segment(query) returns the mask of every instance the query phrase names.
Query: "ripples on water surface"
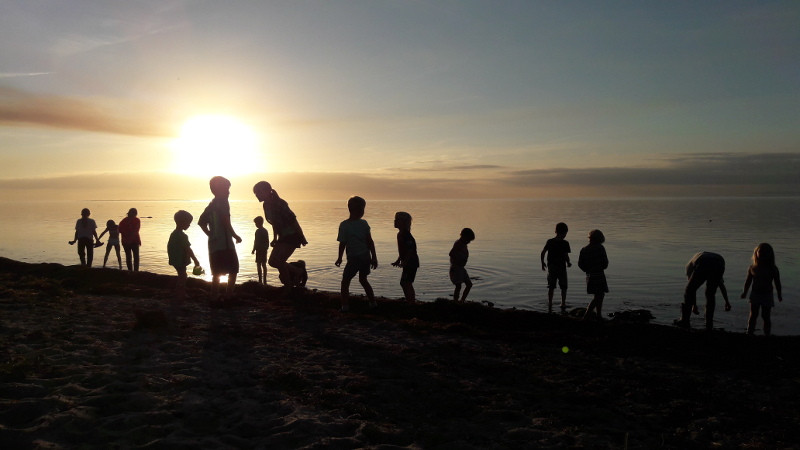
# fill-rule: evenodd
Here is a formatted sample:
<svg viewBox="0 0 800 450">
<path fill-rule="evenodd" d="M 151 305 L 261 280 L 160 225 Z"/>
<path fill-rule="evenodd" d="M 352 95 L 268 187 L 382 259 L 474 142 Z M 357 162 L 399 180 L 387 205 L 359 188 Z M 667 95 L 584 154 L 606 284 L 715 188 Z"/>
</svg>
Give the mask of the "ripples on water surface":
<svg viewBox="0 0 800 450">
<path fill-rule="evenodd" d="M 718 298 L 717 326 L 734 331 L 744 330 L 749 303 L 739 298 L 752 250 L 760 242 L 769 242 L 775 247 L 786 299 L 773 312 L 775 334 L 800 334 L 800 308 L 795 297 L 800 249 L 797 233 L 800 220 L 800 199 L 741 199 L 548 200 L 372 201 L 368 201 L 365 218 L 371 225 L 380 265 L 369 277 L 377 295 L 392 298 L 403 296 L 399 284 L 400 270 L 390 265 L 397 257 L 393 216 L 396 211 L 408 211 L 414 218 L 412 231 L 417 241 L 422 264 L 415 285 L 420 300 L 429 301 L 453 294 L 447 275 L 449 250 L 463 227 L 471 227 L 478 237 L 470 246 L 469 274 L 477 279 L 469 300 L 492 300 L 497 306 L 546 311 L 546 278 L 538 259 L 545 241 L 553 236 L 556 222 L 567 222 L 574 266 L 569 271 L 568 304 L 582 307 L 588 303 L 583 277 L 576 264 L 580 248 L 585 245 L 587 232 L 595 227 L 604 231 L 610 264 L 607 274 L 610 290 L 603 307 L 605 312 L 643 308 L 651 310 L 659 323 L 670 323 L 677 314 L 685 283 L 684 266 L 694 253 L 705 250 L 722 254 L 727 261 L 726 282 L 734 308 L 729 314 L 721 311 L 722 299 Z M 199 201 L 112 201 L 0 203 L 0 255 L 27 262 L 77 263 L 76 247 L 69 246 L 81 208 L 89 207 L 101 232 L 107 219 L 121 220 L 130 207 L 137 207 L 142 223 L 141 270 L 172 275 L 172 268 L 167 264 L 166 243 L 174 226 L 172 215 L 179 209 L 187 209 L 196 219 L 187 233 L 200 262 L 207 267 L 206 238 L 195 222 L 209 200 Z M 310 244 L 295 253 L 296 259 L 306 259 L 310 271 L 309 287 L 333 291 L 338 290 L 342 268 L 335 268 L 338 224 L 347 217 L 346 202 L 291 201 Z M 234 228 L 244 241 L 238 247 L 241 264 L 240 282 L 257 278 L 251 253 L 254 231 L 253 218 L 263 212 L 256 200 L 231 202 Z M 95 266 L 101 266 L 105 247 L 95 253 Z M 277 274 L 270 267 L 269 281 L 277 285 Z M 354 280 L 353 293 L 362 292 Z M 702 290 L 698 292 L 699 303 L 704 303 Z"/>
</svg>

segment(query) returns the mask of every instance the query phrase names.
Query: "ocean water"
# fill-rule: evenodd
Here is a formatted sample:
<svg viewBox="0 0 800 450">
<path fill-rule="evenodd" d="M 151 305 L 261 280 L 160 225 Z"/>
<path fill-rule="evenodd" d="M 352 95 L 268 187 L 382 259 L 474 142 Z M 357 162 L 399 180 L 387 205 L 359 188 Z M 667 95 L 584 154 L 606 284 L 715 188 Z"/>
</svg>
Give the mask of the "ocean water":
<svg viewBox="0 0 800 450">
<path fill-rule="evenodd" d="M 541 270 L 540 253 L 546 240 L 554 236 L 555 223 L 562 221 L 568 223 L 573 265 L 569 272 L 568 306 L 586 306 L 591 297 L 585 293 L 584 277 L 576 265 L 580 248 L 587 244 L 587 231 L 596 228 L 604 231 L 610 264 L 606 272 L 610 290 L 604 303 L 604 313 L 633 309 L 649 309 L 656 318 L 655 323 L 669 324 L 678 314 L 685 280 L 685 264 L 697 251 L 712 251 L 724 255 L 727 265 L 725 280 L 734 309 L 727 313 L 722 310 L 723 301 L 718 293 L 715 325 L 730 331 L 744 331 L 750 304 L 739 298 L 754 246 L 765 241 L 775 246 L 777 262 L 782 274 L 784 301 L 773 310 L 773 333 L 784 335 L 800 335 L 800 306 L 796 297 L 798 274 L 800 198 L 703 198 L 695 199 L 379 201 L 368 201 L 365 218 L 371 224 L 380 266 L 369 276 L 377 296 L 401 298 L 400 270 L 390 265 L 397 257 L 393 218 L 395 211 L 407 211 L 414 217 L 412 232 L 417 240 L 421 264 L 415 285 L 419 301 L 429 301 L 453 295 L 448 276 L 448 252 L 463 227 L 473 228 L 477 238 L 470 246 L 470 257 L 467 269 L 475 284 L 468 300 L 492 302 L 498 307 L 547 311 L 546 273 Z M 173 212 L 184 208 L 196 217 L 187 234 L 203 267 L 209 266 L 205 236 L 195 222 L 209 201 L 185 201 L 0 202 L 0 255 L 21 261 L 78 264 L 77 246 L 69 246 L 81 208 L 89 207 L 101 233 L 108 218 L 119 222 L 130 207 L 137 207 L 142 223 L 141 270 L 165 274 L 175 273 L 167 263 L 166 244 L 174 225 Z M 348 216 L 344 201 L 290 201 L 310 244 L 298 250 L 292 258 L 306 260 L 309 271 L 308 288 L 338 291 L 342 268 L 336 268 L 338 224 Z M 241 267 L 238 282 L 257 279 L 252 248 L 255 229 L 252 219 L 263 213 L 256 199 L 231 202 L 233 227 L 244 241 L 237 246 Z M 105 246 L 95 250 L 95 267 L 102 266 Z M 278 284 L 276 270 L 269 268 L 268 283 Z M 355 295 L 363 292 L 355 279 L 350 288 Z M 109 267 L 117 267 L 113 251 L 109 258 Z M 698 291 L 698 304 L 705 304 L 702 290 Z M 702 327 L 702 319 L 696 316 L 694 326 Z M 558 303 L 558 289 L 553 303 Z"/>
</svg>

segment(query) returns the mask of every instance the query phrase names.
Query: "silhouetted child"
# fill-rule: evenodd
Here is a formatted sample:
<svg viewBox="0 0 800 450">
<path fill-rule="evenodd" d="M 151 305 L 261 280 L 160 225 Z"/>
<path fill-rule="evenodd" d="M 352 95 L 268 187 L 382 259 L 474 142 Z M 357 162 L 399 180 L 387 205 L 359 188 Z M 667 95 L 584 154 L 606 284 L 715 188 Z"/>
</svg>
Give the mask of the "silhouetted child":
<svg viewBox="0 0 800 450">
<path fill-rule="evenodd" d="M 107 242 L 103 265 L 104 269 L 106 266 L 110 251 L 114 248 L 118 261 L 119 269 L 122 269 L 120 250 L 120 234 L 118 225 L 112 220 L 108 220 L 106 228 L 99 236 L 98 239 L 101 239 L 107 232 L 109 236 Z"/>
<path fill-rule="evenodd" d="M 684 301 L 681 305 L 681 317 L 674 321 L 675 325 L 685 328 L 690 327 L 690 313 L 699 314 L 696 298 L 696 291 L 705 283 L 705 314 L 706 330 L 712 330 L 716 303 L 716 293 L 718 288 L 725 302 L 725 311 L 730 311 L 731 307 L 723 278 L 725 270 L 725 259 L 717 253 L 703 251 L 695 254 L 686 265 L 687 284 L 684 290 Z"/>
<path fill-rule="evenodd" d="M 398 229 L 397 240 L 399 257 L 392 265 L 403 269 L 400 282 L 406 301 L 413 303 L 416 301 L 415 292 L 413 285 L 417 270 L 420 264 L 417 252 L 416 242 L 410 231 L 412 222 L 412 218 L 410 214 L 406 212 L 396 212 L 394 220 L 394 227 Z"/>
<path fill-rule="evenodd" d="M 267 230 L 264 226 L 264 218 L 258 215 L 254 220 L 256 227 L 253 249 L 251 253 L 256 255 L 255 261 L 257 268 L 259 283 L 266 285 L 267 283 L 267 255 L 270 243 L 269 240 L 269 234 Z"/>
<path fill-rule="evenodd" d="M 171 307 L 173 314 L 178 306 L 184 301 L 187 278 L 187 274 L 186 267 L 190 262 L 194 262 L 196 268 L 199 266 L 199 262 L 193 252 L 188 237 L 184 232 L 191 224 L 193 217 L 188 211 L 180 210 L 174 214 L 174 219 L 176 226 L 175 230 L 170 235 L 167 246 L 169 264 L 175 268 L 177 273 L 178 278 L 175 287 L 175 291 Z"/>
<path fill-rule="evenodd" d="M 590 302 L 583 317 L 587 319 L 592 311 L 596 311 L 598 320 L 603 318 L 601 311 L 605 293 L 608 293 L 608 287 L 604 271 L 608 266 L 608 258 L 603 244 L 605 240 L 603 233 L 596 229 L 589 232 L 588 238 L 589 244 L 581 249 L 578 264 L 579 268 L 586 273 L 587 289 L 587 293 L 593 295 L 593 299 Z"/>
<path fill-rule="evenodd" d="M 198 224 L 208 237 L 209 257 L 212 275 L 212 296 L 216 298 L 219 291 L 220 277 L 228 274 L 228 281 L 226 291 L 228 295 L 232 294 L 239 269 L 239 263 L 238 258 L 233 240 L 240 244 L 241 239 L 235 232 L 231 224 L 230 206 L 228 201 L 231 183 L 225 177 L 215 176 L 209 181 L 210 189 L 214 197 L 199 218 Z"/>
<path fill-rule="evenodd" d="M 126 266 L 129 271 L 139 271 L 139 251 L 141 244 L 140 231 L 141 221 L 137 216 L 139 211 L 135 208 L 130 208 L 126 217 L 121 220 L 118 226 L 121 236 L 121 243 L 126 256 Z"/>
<path fill-rule="evenodd" d="M 755 248 L 752 258 L 753 263 L 749 268 L 741 298 L 747 298 L 747 293 L 752 284 L 752 290 L 749 297 L 750 307 L 750 313 L 747 330 L 748 335 L 754 334 L 756 324 L 760 309 L 763 320 L 763 329 L 766 336 L 771 336 L 771 309 L 774 305 L 773 290 L 773 283 L 779 303 L 783 301 L 779 270 L 775 264 L 775 258 L 774 251 L 771 245 L 767 243 L 761 243 Z"/>
<path fill-rule="evenodd" d="M 348 201 L 349 218 L 340 223 L 337 240 L 339 242 L 338 257 L 335 264 L 338 268 L 342 262 L 342 257 L 346 249 L 347 262 L 343 271 L 341 286 L 341 300 L 342 304 L 341 311 L 345 312 L 349 310 L 349 288 L 352 278 L 358 273 L 360 282 L 370 303 L 370 307 L 377 306 L 374 297 L 374 292 L 367 278 L 370 273 L 370 269 L 376 269 L 378 265 L 374 242 L 371 236 L 370 228 L 366 220 L 362 219 L 365 212 L 366 201 L 361 197 L 353 196 Z"/>
<path fill-rule="evenodd" d="M 571 251 L 569 243 L 565 239 L 569 229 L 565 223 L 561 222 L 556 225 L 555 229 L 556 237 L 548 239 L 541 253 L 540 257 L 543 271 L 547 270 L 548 304 L 548 310 L 551 311 L 554 292 L 557 282 L 561 292 L 561 310 L 566 309 L 566 297 L 568 284 L 567 279 L 567 268 L 572 266 L 568 255 Z M 547 262 L 545 265 L 545 254 L 547 254 Z"/>
<path fill-rule="evenodd" d="M 93 251 L 96 245 L 100 245 L 99 237 L 96 232 L 97 226 L 95 221 L 89 217 L 91 213 L 88 208 L 81 209 L 81 219 L 78 219 L 75 226 L 75 230 L 74 239 L 68 243 L 73 246 L 78 241 L 78 253 L 82 266 L 91 267 L 93 260 Z"/>
<path fill-rule="evenodd" d="M 472 229 L 468 228 L 464 228 L 460 234 L 460 238 L 456 240 L 449 254 L 451 266 L 449 272 L 450 279 L 455 287 L 453 297 L 455 301 L 465 302 L 466 299 L 473 285 L 465 268 L 469 255 L 468 244 L 475 239 L 475 235 Z M 466 285 L 459 301 L 462 284 Z"/>
</svg>

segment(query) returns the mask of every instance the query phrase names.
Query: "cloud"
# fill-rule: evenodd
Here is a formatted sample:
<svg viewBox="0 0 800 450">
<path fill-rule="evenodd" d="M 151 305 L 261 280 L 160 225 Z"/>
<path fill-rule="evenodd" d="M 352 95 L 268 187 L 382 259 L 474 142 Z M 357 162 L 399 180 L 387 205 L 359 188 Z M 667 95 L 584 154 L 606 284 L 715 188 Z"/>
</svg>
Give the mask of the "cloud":
<svg viewBox="0 0 800 450">
<path fill-rule="evenodd" d="M 0 125 L 9 126 L 35 126 L 78 130 L 134 136 L 163 137 L 173 136 L 174 132 L 169 121 L 155 113 L 159 109 L 154 106 L 113 99 L 88 99 L 34 94 L 17 89 L 0 86 Z"/>
<path fill-rule="evenodd" d="M 566 186 L 592 188 L 624 188 L 633 193 L 638 189 L 650 191 L 659 187 L 665 192 L 684 192 L 689 188 L 699 188 L 712 189 L 705 192 L 712 196 L 715 191 L 726 190 L 732 195 L 760 195 L 764 194 L 795 195 L 800 194 L 800 153 L 737 154 L 733 153 L 699 153 L 664 157 L 655 161 L 655 167 L 615 167 L 599 168 L 522 170 L 507 172 L 502 181 L 512 185 L 523 185 L 531 187 L 545 187 Z"/>
<path fill-rule="evenodd" d="M 55 72 L 33 72 L 31 73 L 0 73 L 0 79 L 5 78 L 11 78 L 24 77 L 37 76 L 53 74 Z"/>
</svg>

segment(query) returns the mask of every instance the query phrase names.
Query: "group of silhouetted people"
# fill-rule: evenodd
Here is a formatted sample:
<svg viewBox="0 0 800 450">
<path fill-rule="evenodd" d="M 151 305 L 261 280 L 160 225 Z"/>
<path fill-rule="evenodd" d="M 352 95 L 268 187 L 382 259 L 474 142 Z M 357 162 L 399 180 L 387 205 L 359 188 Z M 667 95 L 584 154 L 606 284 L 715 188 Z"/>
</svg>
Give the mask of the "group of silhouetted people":
<svg viewBox="0 0 800 450">
<path fill-rule="evenodd" d="M 124 249 L 126 257 L 126 263 L 128 270 L 139 271 L 139 249 L 141 242 L 139 233 L 140 227 L 140 222 L 136 208 L 131 208 L 126 216 L 117 225 L 114 220 L 108 220 L 105 228 L 98 237 L 96 222 L 88 216 L 92 214 L 87 207 L 81 210 L 81 218 L 76 221 L 74 239 L 69 241 L 70 245 L 78 244 L 78 253 L 82 266 L 91 267 L 93 262 L 94 248 L 100 247 L 104 244 L 100 239 L 108 232 L 108 237 L 103 267 L 106 267 L 110 251 L 114 249 L 117 257 L 119 268 L 122 269 L 120 253 L 120 243 Z"/>
<path fill-rule="evenodd" d="M 276 269 L 286 292 L 297 286 L 305 286 L 308 276 L 304 260 L 288 262 L 296 249 L 308 243 L 294 213 L 267 181 L 261 181 L 254 185 L 253 192 L 263 206 L 264 216 L 254 218 L 256 229 L 253 250 L 260 283 L 266 284 L 267 264 Z M 227 275 L 226 294 L 232 294 L 239 268 L 239 260 L 234 244 L 243 241 L 232 227 L 229 200 L 231 182 L 224 177 L 214 176 L 209 183 L 213 198 L 198 219 L 198 224 L 208 237 L 209 260 L 212 277 L 212 297 L 219 297 L 220 276 Z M 349 217 L 340 223 L 337 238 L 339 245 L 336 266 L 340 267 L 346 254 L 347 261 L 342 273 L 341 290 L 341 312 L 349 311 L 350 284 L 356 274 L 372 309 L 377 306 L 373 289 L 368 280 L 369 273 L 379 266 L 369 224 L 363 219 L 367 202 L 357 195 L 347 201 Z M 140 223 L 134 207 L 118 225 L 109 219 L 106 228 L 98 237 L 96 223 L 90 217 L 90 211 L 84 207 L 75 227 L 75 236 L 70 245 L 77 243 L 82 266 L 91 267 L 94 248 L 102 246 L 101 237 L 109 233 L 103 268 L 107 262 L 110 251 L 114 247 L 121 270 L 120 245 L 124 248 L 128 270 L 139 271 Z M 707 330 L 713 328 L 716 290 L 720 290 L 725 301 L 725 311 L 732 309 L 724 283 L 725 262 L 722 256 L 708 251 L 695 254 L 686 267 L 687 282 L 680 317 L 674 324 L 688 328 L 691 314 L 700 314 L 696 302 L 696 292 L 704 283 L 706 300 L 705 317 Z M 762 242 L 754 251 L 741 298 L 747 298 L 749 290 L 750 312 L 747 333 L 753 335 L 759 314 L 763 318 L 765 335 L 771 334 L 771 309 L 774 305 L 773 286 L 779 301 L 783 301 L 779 274 L 772 246 Z M 604 271 L 609 263 L 604 245 L 605 235 L 595 228 L 588 233 L 589 243 L 579 251 L 578 267 L 586 274 L 586 291 L 592 298 L 583 316 L 601 318 L 603 301 L 609 290 Z M 566 311 L 567 268 L 571 267 L 569 242 L 565 238 L 568 232 L 567 224 L 560 222 L 555 227 L 555 237 L 548 239 L 540 255 L 542 270 L 547 271 L 548 308 L 551 312 L 556 285 L 561 289 L 561 309 Z M 171 233 L 167 247 L 169 262 L 176 270 L 178 276 L 173 303 L 174 308 L 184 300 L 188 264 L 195 263 L 194 273 L 198 275 L 203 272 L 184 231 L 191 225 L 194 216 L 181 209 L 174 214 L 175 230 Z M 401 210 L 394 215 L 394 227 L 398 229 L 397 237 L 398 259 L 391 264 L 402 269 L 400 283 L 406 302 L 416 302 L 416 296 L 413 284 L 420 265 L 416 241 L 411 233 L 412 215 Z M 465 302 L 473 285 L 466 270 L 469 255 L 468 244 L 476 238 L 471 228 L 463 228 L 449 253 L 450 263 L 449 277 L 454 287 L 453 300 Z M 272 242 L 264 225 L 265 220 L 273 227 Z"/>
</svg>

